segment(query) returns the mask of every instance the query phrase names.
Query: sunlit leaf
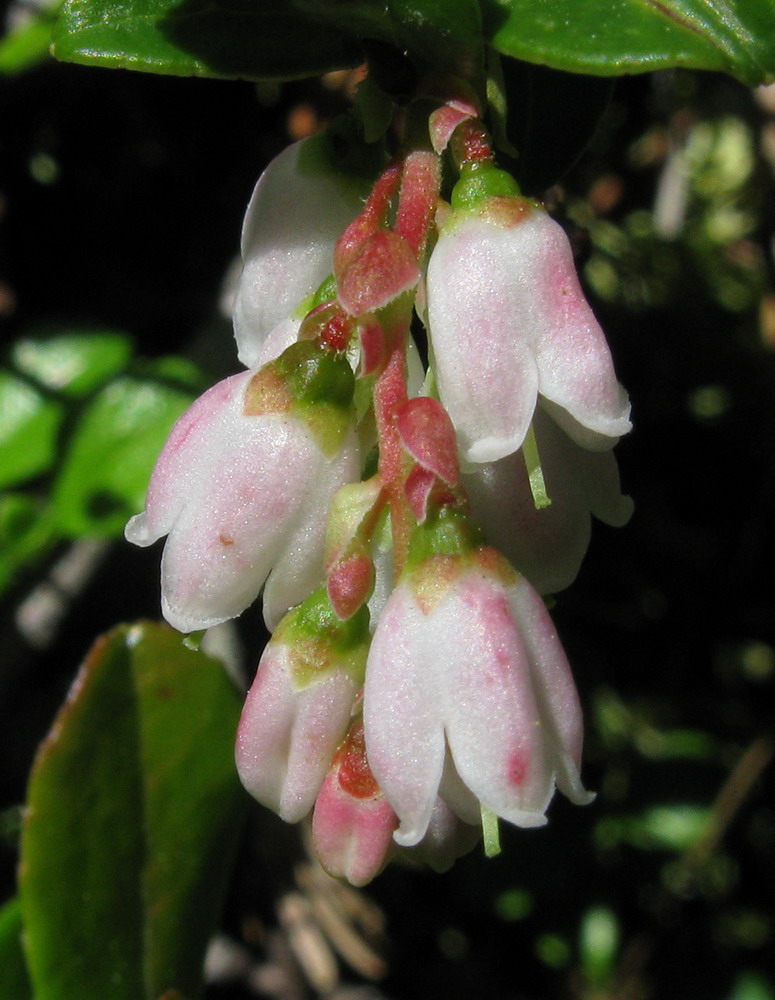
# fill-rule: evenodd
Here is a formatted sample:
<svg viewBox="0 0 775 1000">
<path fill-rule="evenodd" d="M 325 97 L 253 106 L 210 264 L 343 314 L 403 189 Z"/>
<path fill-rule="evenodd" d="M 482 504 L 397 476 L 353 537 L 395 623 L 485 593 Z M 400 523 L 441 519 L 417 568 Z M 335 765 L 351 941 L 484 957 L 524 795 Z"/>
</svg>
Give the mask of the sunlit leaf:
<svg viewBox="0 0 775 1000">
<path fill-rule="evenodd" d="M 232 747 L 240 701 L 220 664 L 184 646 L 180 635 L 165 627 L 148 623 L 119 627 L 98 641 L 76 678 L 67 701 L 37 755 L 30 782 L 22 839 L 20 883 L 29 969 L 37 1000 L 82 1000 L 86 997 L 109 997 L 113 1000 L 154 1000 L 173 988 L 189 998 L 198 994 L 204 949 L 220 908 L 243 801 L 234 768 Z"/>
<path fill-rule="evenodd" d="M 48 58 L 53 25 L 62 1 L 55 0 L 36 9 L 25 10 L 21 23 L 11 26 L 7 33 L 0 41 L 0 74 L 13 75 L 34 67 Z"/>
<path fill-rule="evenodd" d="M 109 377 L 124 368 L 132 354 L 132 342 L 126 335 L 114 332 L 94 333 L 74 333 L 67 332 L 47 337 L 25 337 L 15 343 L 10 355 L 10 359 L 14 367 L 47 388 L 74 397 L 82 396 L 96 388 Z"/>
<path fill-rule="evenodd" d="M 44 503 L 36 498 L 22 494 L 10 493 L 0 496 L 0 594 L 5 590 L 21 567 L 36 561 L 46 553 L 57 536 L 51 519 L 47 517 Z"/>
</svg>

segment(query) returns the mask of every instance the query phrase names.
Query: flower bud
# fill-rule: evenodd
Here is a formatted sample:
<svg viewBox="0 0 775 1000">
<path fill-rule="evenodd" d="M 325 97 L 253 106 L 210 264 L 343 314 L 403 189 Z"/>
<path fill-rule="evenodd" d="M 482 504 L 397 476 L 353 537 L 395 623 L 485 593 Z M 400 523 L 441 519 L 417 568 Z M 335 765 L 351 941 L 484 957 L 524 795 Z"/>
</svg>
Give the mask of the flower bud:
<svg viewBox="0 0 775 1000">
<path fill-rule="evenodd" d="M 368 614 L 364 609 L 344 623 L 335 615 L 322 587 L 284 617 L 264 651 L 243 709 L 237 735 L 236 758 L 239 775 L 248 793 L 288 822 L 297 822 L 311 810 L 335 751 L 346 734 L 357 693 L 363 680 L 369 637 Z"/>
<path fill-rule="evenodd" d="M 323 784 L 315 806 L 312 829 L 314 847 L 324 869 L 332 876 L 346 879 L 355 886 L 365 885 L 381 871 L 388 859 L 392 835 L 397 823 L 396 816 L 373 777 L 366 756 L 361 719 L 356 719 L 347 738 L 338 751 Z"/>
</svg>

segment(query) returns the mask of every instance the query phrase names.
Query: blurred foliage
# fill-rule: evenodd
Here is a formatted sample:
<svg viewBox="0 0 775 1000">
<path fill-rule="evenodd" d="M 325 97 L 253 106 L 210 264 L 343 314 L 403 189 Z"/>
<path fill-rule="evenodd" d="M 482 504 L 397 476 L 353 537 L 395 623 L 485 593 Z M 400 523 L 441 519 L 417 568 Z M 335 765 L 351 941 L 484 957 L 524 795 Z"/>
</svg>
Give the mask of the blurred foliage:
<svg viewBox="0 0 775 1000">
<path fill-rule="evenodd" d="M 0 593 L 12 583 L 17 574 L 39 562 L 58 542 L 71 538 L 120 537 L 127 518 L 142 507 L 150 471 L 172 425 L 204 383 L 196 367 L 181 359 L 160 359 L 151 363 L 135 357 L 130 338 L 114 332 L 60 331 L 52 334 L 22 337 L 11 345 L 0 373 Z"/>
</svg>

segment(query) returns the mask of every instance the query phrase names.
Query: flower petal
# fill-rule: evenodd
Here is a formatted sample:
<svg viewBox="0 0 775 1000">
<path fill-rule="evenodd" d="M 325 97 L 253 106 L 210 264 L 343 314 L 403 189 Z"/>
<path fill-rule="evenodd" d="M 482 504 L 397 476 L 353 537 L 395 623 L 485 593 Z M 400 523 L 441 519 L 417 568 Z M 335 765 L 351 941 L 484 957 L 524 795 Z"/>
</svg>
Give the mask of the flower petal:
<svg viewBox="0 0 775 1000">
<path fill-rule="evenodd" d="M 632 510 L 632 500 L 621 494 L 616 460 L 612 451 L 593 452 L 580 448 L 567 436 L 539 405 L 533 423 L 547 493 L 552 503 L 547 507 L 536 510 L 522 451 L 493 463 L 474 466 L 464 477 L 464 484 L 475 517 L 484 529 L 489 542 L 501 551 L 541 594 L 554 593 L 569 586 L 575 579 L 587 550 L 591 533 L 591 513 L 607 524 L 621 526 L 628 520 Z"/>
<path fill-rule="evenodd" d="M 131 518 L 125 529 L 125 536 L 131 543 L 147 547 L 169 532 L 186 503 L 193 485 L 198 478 L 207 478 L 209 467 L 220 458 L 221 425 L 232 420 L 240 412 L 242 393 L 252 374 L 244 372 L 221 381 L 211 387 L 184 412 L 173 427 L 152 473 L 147 493 L 145 511 Z"/>
<path fill-rule="evenodd" d="M 541 717 L 533 693 L 528 651 L 521 639 L 502 583 L 487 574 L 471 571 L 458 579 L 433 613 L 434 652 L 432 666 L 438 683 L 446 733 L 453 760 L 462 780 L 487 809 L 517 825 L 529 827 L 545 824 L 545 812 L 554 791 L 554 776 L 546 762 Z"/>
<path fill-rule="evenodd" d="M 366 745 L 370 767 L 401 823 L 394 839 L 403 846 L 414 846 L 424 837 L 430 820 L 443 770 L 445 747 L 437 693 L 426 659 L 422 635 L 427 622 L 406 584 L 401 584 L 390 596 L 376 628 L 367 663 L 363 710 Z"/>
<path fill-rule="evenodd" d="M 515 239 L 512 248 L 512 259 L 516 265 L 517 254 L 522 260 L 522 279 L 529 290 L 528 315 L 522 317 L 533 346 L 540 374 L 539 393 L 573 417 L 563 425 L 565 430 L 581 445 L 589 447 L 590 436 L 584 434 L 584 430 L 609 438 L 617 438 L 631 430 L 628 398 L 616 377 L 608 344 L 580 286 L 569 241 L 562 227 L 543 211 L 537 210 L 513 231 L 520 239 Z"/>
<path fill-rule="evenodd" d="M 431 255 L 427 275 L 427 305 L 434 366 L 440 398 L 453 421 L 464 457 L 470 462 L 492 462 L 521 447 L 536 405 L 539 376 L 531 345 L 524 328 L 524 317 L 529 308 L 530 290 L 522 279 L 523 263 L 514 253 L 512 231 L 475 216 L 464 216 L 444 228 Z"/>
<path fill-rule="evenodd" d="M 241 362 L 250 368 L 261 365 L 263 342 L 277 324 L 291 315 L 305 298 L 314 292 L 331 272 L 333 249 L 341 232 L 362 208 L 362 199 L 368 192 L 368 183 L 335 169 L 331 161 L 325 136 L 314 136 L 289 146 L 271 162 L 258 181 L 247 209 L 242 232 L 243 269 L 234 303 L 234 328 Z"/>
<path fill-rule="evenodd" d="M 583 721 L 578 695 L 567 659 L 553 623 L 542 600 L 523 577 L 509 591 L 509 601 L 515 619 L 519 621 L 522 636 L 530 658 L 534 693 L 542 719 L 550 764 L 556 771 L 557 786 L 576 804 L 587 804 L 595 797 L 583 788 L 579 774 L 583 736 Z"/>
<path fill-rule="evenodd" d="M 320 454 L 314 464 L 306 467 L 306 488 L 299 499 L 295 516 L 287 522 L 286 543 L 274 562 L 264 587 L 263 606 L 264 619 L 271 632 L 286 612 L 301 601 L 323 578 L 327 512 L 334 495 L 343 484 L 358 480 L 360 472 L 360 451 L 356 434 L 351 429 L 339 451 L 328 461 Z M 297 496 L 289 487 L 289 501 Z"/>
</svg>

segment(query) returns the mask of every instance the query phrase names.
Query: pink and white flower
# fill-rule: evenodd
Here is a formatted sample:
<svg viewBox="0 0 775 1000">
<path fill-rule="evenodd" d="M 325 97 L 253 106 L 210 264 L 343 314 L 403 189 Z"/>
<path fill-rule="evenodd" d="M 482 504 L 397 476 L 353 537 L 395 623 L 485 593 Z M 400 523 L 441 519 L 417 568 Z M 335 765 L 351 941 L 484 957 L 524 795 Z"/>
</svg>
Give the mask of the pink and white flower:
<svg viewBox="0 0 775 1000">
<path fill-rule="evenodd" d="M 493 462 L 516 451 L 523 444 L 540 394 L 556 420 L 570 437 L 585 448 L 604 449 L 630 429 L 628 400 L 615 375 L 607 342 L 580 288 L 568 239 L 559 224 L 535 204 L 523 198 L 486 198 L 474 207 L 452 211 L 438 236 L 427 270 L 427 311 L 435 371 L 440 398 L 455 425 L 464 459 L 473 462 Z"/>
<path fill-rule="evenodd" d="M 339 420 L 320 413 L 316 427 L 297 409 L 269 398 L 261 413 L 251 401 L 259 373 L 249 371 L 230 377 L 211 388 L 183 414 L 173 429 L 150 479 L 145 511 L 129 520 L 125 533 L 128 540 L 144 547 L 167 535 L 162 561 L 162 612 L 169 623 L 184 633 L 207 628 L 237 616 L 256 599 L 265 583 L 264 616 L 272 628 L 288 609 L 303 599 L 322 580 L 326 511 L 338 487 L 360 476 L 359 447 L 353 427 L 338 425 L 327 444 L 321 439 L 320 424 Z"/>
<path fill-rule="evenodd" d="M 579 805 L 591 801 L 579 778 L 583 726 L 579 702 L 565 654 L 542 600 L 524 578 L 517 577 L 494 550 L 480 549 L 468 555 L 432 555 L 406 574 L 388 600 L 374 635 L 368 660 L 364 698 L 365 737 L 370 767 L 401 823 L 394 837 L 401 846 L 416 846 L 427 833 L 439 793 L 467 824 L 476 822 L 476 804 L 519 827 L 541 826 L 556 786 Z"/>
<path fill-rule="evenodd" d="M 501 551 L 541 594 L 551 594 L 570 586 L 578 573 L 590 541 L 592 516 L 611 526 L 620 527 L 627 523 L 633 510 L 632 500 L 621 493 L 618 470 L 613 450 L 594 452 L 579 447 L 547 414 L 539 404 L 532 423 L 550 505 L 536 509 L 523 453 L 519 451 L 492 463 L 473 465 L 463 476 L 463 483 L 474 517 L 483 529 L 488 542 Z"/>
<path fill-rule="evenodd" d="M 236 754 L 237 768 L 243 784 L 250 794 L 289 823 L 301 820 L 312 808 L 336 750 L 347 733 L 356 696 L 362 684 L 369 637 L 367 612 L 345 623 L 338 620 L 322 592 L 318 590 L 283 619 L 264 652 L 244 706 L 237 734 Z"/>
<path fill-rule="evenodd" d="M 241 245 L 243 265 L 234 303 L 233 319 L 239 359 L 247 368 L 256 368 L 277 356 L 295 337 L 295 331 L 303 317 L 294 315 L 298 308 L 332 272 L 334 247 L 343 230 L 361 210 L 371 185 L 361 177 L 346 173 L 333 164 L 327 138 L 319 134 L 289 146 L 270 163 L 257 182 L 244 219 Z"/>
</svg>

